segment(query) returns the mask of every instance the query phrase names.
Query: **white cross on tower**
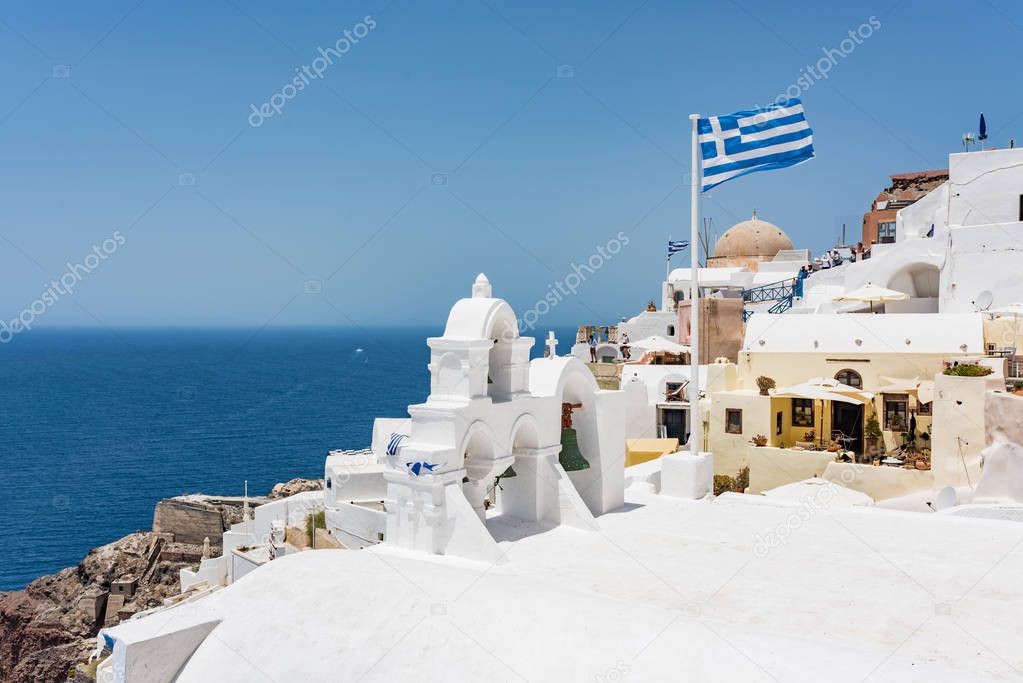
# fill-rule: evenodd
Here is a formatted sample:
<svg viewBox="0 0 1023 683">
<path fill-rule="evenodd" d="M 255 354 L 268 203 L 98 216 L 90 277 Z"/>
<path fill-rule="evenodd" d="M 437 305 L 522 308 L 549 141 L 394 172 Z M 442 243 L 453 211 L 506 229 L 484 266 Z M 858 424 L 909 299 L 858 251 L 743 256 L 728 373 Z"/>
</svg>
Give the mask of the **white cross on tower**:
<svg viewBox="0 0 1023 683">
<path fill-rule="evenodd" d="M 550 358 L 556 358 L 556 350 L 557 340 L 553 331 L 548 331 L 548 337 L 545 343 L 548 348 L 548 354 Z"/>
</svg>

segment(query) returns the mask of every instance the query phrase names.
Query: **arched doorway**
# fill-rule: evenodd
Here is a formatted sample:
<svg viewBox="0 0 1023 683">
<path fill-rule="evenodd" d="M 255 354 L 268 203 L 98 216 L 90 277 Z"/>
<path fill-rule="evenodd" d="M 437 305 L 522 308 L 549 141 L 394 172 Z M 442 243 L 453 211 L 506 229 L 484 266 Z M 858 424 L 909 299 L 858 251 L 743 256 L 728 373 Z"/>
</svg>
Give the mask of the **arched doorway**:
<svg viewBox="0 0 1023 683">
<path fill-rule="evenodd" d="M 890 277 L 886 286 L 891 289 L 903 292 L 914 298 L 935 298 L 939 297 L 940 279 L 940 270 L 935 264 L 921 262 L 916 262 L 908 265 L 900 269 Z"/>
<path fill-rule="evenodd" d="M 863 454 L 864 405 L 860 403 L 848 403 L 840 401 L 831 401 L 831 435 L 824 435 L 838 440 L 847 448 L 857 454 Z M 834 380 L 860 390 L 864 387 L 862 377 L 856 370 L 845 368 L 835 374 Z"/>
</svg>

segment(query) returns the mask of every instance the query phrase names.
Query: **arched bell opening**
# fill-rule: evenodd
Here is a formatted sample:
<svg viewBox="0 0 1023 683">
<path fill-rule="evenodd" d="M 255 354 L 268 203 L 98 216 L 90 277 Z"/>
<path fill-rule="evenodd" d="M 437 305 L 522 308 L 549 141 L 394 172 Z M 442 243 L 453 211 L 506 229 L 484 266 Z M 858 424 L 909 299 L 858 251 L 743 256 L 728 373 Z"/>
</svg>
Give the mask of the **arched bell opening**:
<svg viewBox="0 0 1023 683">
<path fill-rule="evenodd" d="M 518 338 L 517 323 L 509 311 L 509 315 L 501 315 L 493 325 L 490 335 L 493 344 L 488 355 L 488 381 L 487 394 L 495 400 L 505 400 L 512 394 L 512 385 L 511 369 L 513 358 L 513 341 Z"/>
<path fill-rule="evenodd" d="M 463 493 L 481 520 L 485 520 L 488 498 L 492 484 L 492 478 L 491 474 L 495 455 L 495 447 L 492 438 L 481 428 L 471 428 L 464 450 L 463 459 L 466 474 L 462 483 Z"/>
<path fill-rule="evenodd" d="M 539 477 L 550 476 L 539 472 L 536 454 L 539 447 L 539 433 L 535 418 L 528 413 L 519 418 L 512 430 L 510 442 L 513 459 L 510 464 L 497 475 L 494 483 L 492 503 L 494 509 L 492 515 L 507 515 L 528 519 L 535 519 L 536 498 L 539 493 L 536 486 L 545 484 Z"/>
<path fill-rule="evenodd" d="M 596 439 L 597 429 L 592 389 L 579 377 L 571 375 L 566 383 L 562 394 L 561 413 L 561 441 L 562 449 L 558 460 L 567 473 L 589 470 L 595 460 L 592 456 L 597 447 Z M 587 457 L 586 452 L 591 452 L 591 457 Z"/>
</svg>

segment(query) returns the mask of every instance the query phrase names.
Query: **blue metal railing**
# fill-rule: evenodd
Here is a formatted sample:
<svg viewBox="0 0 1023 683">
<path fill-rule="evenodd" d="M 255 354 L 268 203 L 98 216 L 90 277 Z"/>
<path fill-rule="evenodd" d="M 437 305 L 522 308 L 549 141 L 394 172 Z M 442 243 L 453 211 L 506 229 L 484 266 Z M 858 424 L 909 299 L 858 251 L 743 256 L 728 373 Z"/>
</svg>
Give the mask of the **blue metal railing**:
<svg viewBox="0 0 1023 683">
<path fill-rule="evenodd" d="M 748 289 L 743 290 L 742 297 L 744 304 L 742 316 L 745 323 L 753 313 L 745 304 L 775 302 L 767 311 L 772 314 L 783 313 L 792 307 L 795 296 L 800 295 L 802 282 L 799 278 L 791 278 Z"/>
</svg>

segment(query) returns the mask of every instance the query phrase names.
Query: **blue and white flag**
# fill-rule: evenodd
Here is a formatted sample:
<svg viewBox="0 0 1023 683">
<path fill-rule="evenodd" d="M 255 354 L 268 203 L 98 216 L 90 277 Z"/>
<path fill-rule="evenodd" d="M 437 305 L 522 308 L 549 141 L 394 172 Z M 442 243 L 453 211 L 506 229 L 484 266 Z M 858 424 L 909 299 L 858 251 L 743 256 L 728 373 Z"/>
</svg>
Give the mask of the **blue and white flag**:
<svg viewBox="0 0 1023 683">
<path fill-rule="evenodd" d="M 802 163 L 813 157 L 812 131 L 805 118 L 801 99 L 793 98 L 776 105 L 719 116 L 698 119 L 697 129 L 703 165 L 702 190 L 706 191 L 733 178 L 755 172 L 782 168 Z"/>
<path fill-rule="evenodd" d="M 404 441 L 408 440 L 408 435 L 400 433 L 391 433 L 386 450 L 386 454 L 389 456 L 396 456 Z"/>
<path fill-rule="evenodd" d="M 668 257 L 669 257 L 676 253 L 683 251 L 689 247 L 689 241 L 685 240 L 681 240 L 679 241 L 668 241 Z"/>
</svg>

